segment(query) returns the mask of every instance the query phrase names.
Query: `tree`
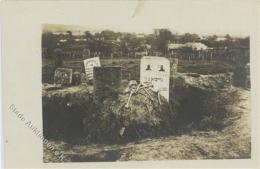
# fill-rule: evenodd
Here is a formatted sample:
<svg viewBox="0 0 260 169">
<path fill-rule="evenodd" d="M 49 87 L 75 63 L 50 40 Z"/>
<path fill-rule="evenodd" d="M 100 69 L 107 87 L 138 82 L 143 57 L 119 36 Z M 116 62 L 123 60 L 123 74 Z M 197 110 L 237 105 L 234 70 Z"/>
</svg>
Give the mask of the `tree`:
<svg viewBox="0 0 260 169">
<path fill-rule="evenodd" d="M 94 37 L 95 40 L 99 40 L 100 38 L 100 33 L 98 32 L 96 33 L 95 33 L 93 37 Z"/>
<path fill-rule="evenodd" d="M 246 38 L 239 38 L 237 41 L 237 46 L 240 46 L 246 48 L 250 48 L 250 38 L 248 37 L 244 37 Z"/>
<path fill-rule="evenodd" d="M 226 40 L 231 41 L 232 39 L 232 37 L 228 34 L 226 35 L 225 36 Z"/>
<path fill-rule="evenodd" d="M 47 58 L 49 58 L 53 56 L 54 49 L 57 47 L 57 43 L 59 42 L 59 37 L 51 32 L 45 32 L 47 33 L 43 33 L 42 36 L 42 48 L 45 48 L 47 52 L 46 51 L 47 55 Z"/>
<path fill-rule="evenodd" d="M 94 37 L 93 36 L 89 31 L 85 31 L 84 34 L 85 38 L 88 40 L 93 40 Z"/>
<path fill-rule="evenodd" d="M 74 42 L 74 38 L 72 33 L 69 29 L 66 33 L 67 33 L 67 42 L 70 44 Z"/>
<path fill-rule="evenodd" d="M 150 35 L 145 36 L 145 43 L 148 44 L 152 45 L 154 42 L 155 38 L 153 34 L 148 34 Z"/>
<path fill-rule="evenodd" d="M 185 33 L 185 34 L 180 37 L 180 42 L 183 43 L 191 42 L 195 42 L 200 40 L 200 37 L 196 34 Z"/>
<path fill-rule="evenodd" d="M 208 36 L 206 40 L 201 40 L 201 42 L 210 47 L 216 47 L 217 45 L 217 41 L 216 43 L 217 37 L 216 35 L 211 35 L 213 36 Z"/>
<path fill-rule="evenodd" d="M 160 30 L 156 30 L 156 37 L 157 35 L 155 42 L 156 49 L 164 54 L 168 53 L 167 52 L 167 47 L 169 42 L 174 40 L 174 37 L 171 31 L 167 29 L 158 29 Z"/>
<path fill-rule="evenodd" d="M 61 67 L 63 65 L 62 50 L 59 48 L 55 48 L 54 52 L 53 53 L 54 60 L 55 62 L 55 66 L 54 64 L 55 68 Z"/>
<path fill-rule="evenodd" d="M 106 40 L 115 40 L 116 38 L 116 33 L 110 30 L 105 30 L 101 32 L 100 35 L 102 37 Z"/>
<path fill-rule="evenodd" d="M 134 34 L 127 33 L 125 33 L 121 35 L 122 37 L 120 44 L 120 49 L 124 54 L 129 55 L 131 51 L 134 52 L 138 46 L 139 44 L 140 46 L 141 42 Z"/>
</svg>

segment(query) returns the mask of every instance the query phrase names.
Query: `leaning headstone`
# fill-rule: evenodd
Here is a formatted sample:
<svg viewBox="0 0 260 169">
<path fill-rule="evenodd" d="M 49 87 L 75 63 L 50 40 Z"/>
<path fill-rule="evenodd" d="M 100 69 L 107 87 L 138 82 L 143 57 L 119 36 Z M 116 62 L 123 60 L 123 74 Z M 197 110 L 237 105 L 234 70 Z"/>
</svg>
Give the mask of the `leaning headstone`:
<svg viewBox="0 0 260 169">
<path fill-rule="evenodd" d="M 176 75 L 178 66 L 178 59 L 177 58 L 173 58 L 172 61 L 171 73 L 173 74 L 171 74 L 172 76 Z"/>
<path fill-rule="evenodd" d="M 84 66 L 86 75 L 89 80 L 93 80 L 93 68 L 95 67 L 99 67 L 101 66 L 99 57 L 95 57 L 91 58 L 84 60 Z"/>
<path fill-rule="evenodd" d="M 58 68 L 55 70 L 54 77 L 54 82 L 55 84 L 59 84 L 63 86 L 70 85 L 71 85 L 72 81 L 72 69 L 66 68 Z"/>
<path fill-rule="evenodd" d="M 102 103 L 103 100 L 107 98 L 117 99 L 121 82 L 121 67 L 94 67 L 94 77 L 93 81 L 94 85 L 94 102 L 97 103 Z"/>
<path fill-rule="evenodd" d="M 144 84 L 151 84 L 152 86 L 152 90 L 158 92 L 163 96 L 164 96 L 167 101 L 169 101 L 169 92 L 170 72 L 170 64 L 169 60 L 163 57 L 149 56 L 145 56 L 141 59 L 140 76 L 140 82 Z"/>
</svg>

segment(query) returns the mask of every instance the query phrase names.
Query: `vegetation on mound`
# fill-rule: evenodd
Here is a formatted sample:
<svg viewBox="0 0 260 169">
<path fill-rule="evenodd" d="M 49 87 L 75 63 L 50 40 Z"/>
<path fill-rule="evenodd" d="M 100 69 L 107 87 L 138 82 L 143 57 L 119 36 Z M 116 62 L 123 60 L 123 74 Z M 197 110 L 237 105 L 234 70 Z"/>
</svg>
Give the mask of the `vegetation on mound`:
<svg viewBox="0 0 260 169">
<path fill-rule="evenodd" d="M 117 98 L 112 100 L 108 98 L 103 101 L 103 103 L 98 105 L 93 103 L 93 87 L 88 85 L 82 85 L 51 90 L 45 87 L 43 91 L 43 110 L 45 133 L 45 137 L 56 138 L 77 142 L 78 140 L 96 142 L 110 142 L 127 141 L 149 137 L 157 137 L 176 133 L 177 131 L 182 132 L 191 129 L 201 129 L 205 127 L 215 129 L 220 129 L 223 127 L 217 123 L 223 119 L 223 113 L 219 112 L 223 108 L 219 105 L 223 98 L 218 102 L 214 102 L 214 98 L 218 95 L 218 90 L 226 86 L 230 85 L 230 78 L 229 74 L 211 75 L 204 76 L 200 75 L 195 77 L 185 74 L 179 74 L 173 79 L 174 83 L 171 87 L 170 101 L 169 105 L 163 98 L 159 104 L 158 94 L 149 89 L 145 90 L 143 89 L 133 95 L 131 99 L 130 105 L 127 109 L 125 106 L 128 101 L 129 93 L 121 93 Z M 210 106 L 212 102 L 217 107 Z M 216 111 L 218 113 L 209 113 L 212 112 Z"/>
<path fill-rule="evenodd" d="M 247 91 L 240 88 L 226 88 L 219 91 L 218 95 L 221 96 L 217 99 L 226 99 L 221 103 L 226 111 L 223 111 L 229 114 L 223 120 L 226 126 L 220 131 L 199 131 L 194 130 L 191 132 L 185 134 L 183 133 L 179 135 L 156 138 L 149 138 L 137 141 L 130 142 L 122 145 L 118 144 L 85 144 L 83 145 L 66 143 L 62 141 L 50 141 L 55 147 L 55 149 L 63 151 L 64 157 L 63 162 L 111 161 L 145 160 L 162 160 L 185 159 L 223 159 L 250 158 L 251 150 L 249 115 L 250 110 L 249 107 L 249 101 L 250 93 Z M 48 150 L 46 146 L 44 146 L 44 162 L 61 162 L 56 159 L 52 151 Z M 236 97 L 236 100 L 231 98 Z"/>
<path fill-rule="evenodd" d="M 62 87 L 57 89 L 53 89 L 47 85 L 43 89 L 43 104 L 44 134 L 46 138 L 59 139 L 76 142 L 80 141 L 94 142 L 113 142 L 124 141 L 143 138 L 145 137 L 161 135 L 167 133 L 167 129 L 171 130 L 175 114 L 174 110 L 171 109 L 167 101 L 163 98 L 161 96 L 160 103 L 159 102 L 157 93 L 149 89 L 141 89 L 131 97 L 130 107 L 126 108 L 126 104 L 129 97 L 129 93 L 121 93 L 117 99 L 105 99 L 102 104 L 97 104 L 93 102 L 93 86 L 82 85 L 71 87 Z"/>
</svg>

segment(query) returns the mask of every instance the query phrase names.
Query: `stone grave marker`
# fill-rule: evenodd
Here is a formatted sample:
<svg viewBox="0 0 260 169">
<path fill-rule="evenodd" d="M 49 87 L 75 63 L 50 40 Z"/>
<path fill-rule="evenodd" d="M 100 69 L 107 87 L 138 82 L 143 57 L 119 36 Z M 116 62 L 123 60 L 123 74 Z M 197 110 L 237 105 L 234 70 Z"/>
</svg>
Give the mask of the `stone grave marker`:
<svg viewBox="0 0 260 169">
<path fill-rule="evenodd" d="M 54 82 L 55 84 L 59 84 L 63 86 L 70 85 L 71 85 L 72 81 L 72 69 L 66 68 L 58 68 L 55 70 L 54 77 Z"/>
<path fill-rule="evenodd" d="M 121 71 L 121 67 L 94 67 L 94 77 L 93 81 L 94 87 L 94 101 L 97 103 L 102 103 L 103 100 L 107 98 L 117 99 L 121 82 L 121 76 L 122 78 Z"/>
<path fill-rule="evenodd" d="M 140 82 L 144 84 L 152 84 L 153 86 L 151 89 L 157 92 L 160 92 L 161 95 L 164 96 L 167 101 L 169 101 L 169 93 L 170 73 L 170 63 L 168 59 L 163 57 L 149 56 L 145 56 L 141 59 L 140 76 Z"/>
<path fill-rule="evenodd" d="M 101 66 L 99 57 L 95 57 L 91 58 L 84 60 L 84 66 L 86 75 L 89 80 L 93 80 L 93 68 L 95 67 L 99 67 Z"/>
</svg>

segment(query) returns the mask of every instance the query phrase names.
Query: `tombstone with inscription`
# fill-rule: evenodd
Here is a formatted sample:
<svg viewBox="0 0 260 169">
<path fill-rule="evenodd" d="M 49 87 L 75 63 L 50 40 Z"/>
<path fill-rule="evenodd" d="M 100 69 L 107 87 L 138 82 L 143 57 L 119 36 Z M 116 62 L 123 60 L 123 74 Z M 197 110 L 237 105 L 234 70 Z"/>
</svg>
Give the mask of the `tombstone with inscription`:
<svg viewBox="0 0 260 169">
<path fill-rule="evenodd" d="M 107 98 L 117 99 L 118 93 L 119 95 L 119 90 L 121 82 L 121 67 L 94 67 L 94 78 L 93 82 L 94 86 L 94 100 L 96 103 L 100 103 Z"/>
<path fill-rule="evenodd" d="M 140 76 L 140 82 L 143 84 L 152 85 L 151 89 L 154 91 L 159 92 L 160 95 L 164 97 L 165 97 L 166 100 L 169 101 L 169 91 L 170 71 L 170 63 L 168 59 L 163 57 L 149 56 L 145 56 L 141 59 Z"/>
<path fill-rule="evenodd" d="M 72 69 L 64 68 L 58 68 L 55 70 L 54 77 L 54 82 L 55 84 L 59 84 L 63 86 L 71 85 L 72 81 Z"/>
<path fill-rule="evenodd" d="M 84 66 L 86 75 L 89 80 L 93 80 L 93 68 L 95 67 L 99 67 L 101 66 L 99 57 L 95 57 L 91 58 L 84 60 Z"/>
</svg>

